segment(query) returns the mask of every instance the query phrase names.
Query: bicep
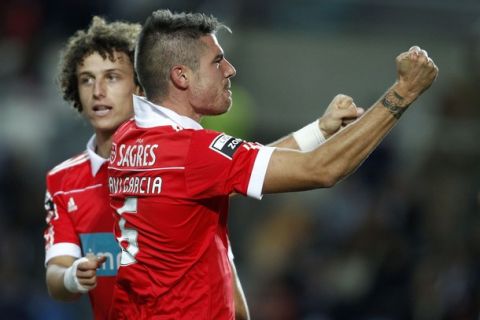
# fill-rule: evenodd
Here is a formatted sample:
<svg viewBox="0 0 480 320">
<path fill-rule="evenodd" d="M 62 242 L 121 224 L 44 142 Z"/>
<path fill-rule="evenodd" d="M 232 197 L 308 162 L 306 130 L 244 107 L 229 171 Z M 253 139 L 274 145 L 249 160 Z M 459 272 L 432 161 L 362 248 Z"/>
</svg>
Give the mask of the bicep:
<svg viewBox="0 0 480 320">
<path fill-rule="evenodd" d="M 273 153 L 269 162 L 263 185 L 262 193 L 273 193 L 299 191 L 311 189 L 317 187 L 317 179 L 318 172 L 313 172 L 314 164 L 310 153 L 305 153 L 294 150 L 277 148 Z"/>
</svg>

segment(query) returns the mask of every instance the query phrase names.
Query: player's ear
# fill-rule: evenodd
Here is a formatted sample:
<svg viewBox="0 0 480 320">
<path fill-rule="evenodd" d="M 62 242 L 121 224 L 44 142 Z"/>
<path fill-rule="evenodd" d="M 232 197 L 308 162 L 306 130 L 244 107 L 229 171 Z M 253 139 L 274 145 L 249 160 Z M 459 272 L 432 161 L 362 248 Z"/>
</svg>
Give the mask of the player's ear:
<svg viewBox="0 0 480 320">
<path fill-rule="evenodd" d="M 190 75 L 189 74 L 189 69 L 182 65 L 176 65 L 171 68 L 170 73 L 170 77 L 172 81 L 175 86 L 181 89 L 185 89 L 188 88 Z"/>
<path fill-rule="evenodd" d="M 135 87 L 134 94 L 138 96 L 143 96 L 145 95 L 144 92 L 143 88 L 139 85 L 136 85 Z"/>
</svg>

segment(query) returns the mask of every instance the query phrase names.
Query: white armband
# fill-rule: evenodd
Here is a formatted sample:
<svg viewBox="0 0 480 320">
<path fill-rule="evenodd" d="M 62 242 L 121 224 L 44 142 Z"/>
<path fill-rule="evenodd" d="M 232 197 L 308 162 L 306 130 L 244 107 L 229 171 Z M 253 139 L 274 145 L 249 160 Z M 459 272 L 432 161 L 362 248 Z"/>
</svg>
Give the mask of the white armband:
<svg viewBox="0 0 480 320">
<path fill-rule="evenodd" d="M 64 285 L 67 290 L 72 293 L 85 293 L 89 291 L 89 289 L 81 285 L 76 275 L 77 267 L 78 269 L 78 264 L 88 261 L 87 257 L 82 257 L 82 258 L 75 260 L 73 264 L 68 268 L 66 270 L 64 274 Z"/>
<path fill-rule="evenodd" d="M 297 143 L 301 151 L 307 152 L 315 149 L 322 144 L 326 140 L 320 129 L 318 119 L 293 133 L 293 137 Z"/>
</svg>

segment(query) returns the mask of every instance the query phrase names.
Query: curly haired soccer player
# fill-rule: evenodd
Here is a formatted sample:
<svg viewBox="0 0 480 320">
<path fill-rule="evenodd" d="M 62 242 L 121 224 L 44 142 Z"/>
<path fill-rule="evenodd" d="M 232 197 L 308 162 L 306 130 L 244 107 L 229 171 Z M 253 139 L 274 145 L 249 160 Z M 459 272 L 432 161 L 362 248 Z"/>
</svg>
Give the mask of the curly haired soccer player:
<svg viewBox="0 0 480 320">
<path fill-rule="evenodd" d="M 107 23 L 101 17 L 94 17 L 88 29 L 77 31 L 68 41 L 64 49 L 60 65 L 59 82 L 64 99 L 68 102 L 89 121 L 95 133 L 89 141 L 85 151 L 61 163 L 48 172 L 46 179 L 47 188 L 45 206 L 47 213 L 47 227 L 44 233 L 46 249 L 46 280 L 49 293 L 54 298 L 60 300 L 73 300 L 88 292 L 95 319 L 105 319 L 109 311 L 112 293 L 118 266 L 117 259 L 119 249 L 112 233 L 112 212 L 108 202 L 107 173 L 107 159 L 110 152 L 112 135 L 120 124 L 132 116 L 132 94 L 140 94 L 140 88 L 136 81 L 133 65 L 133 56 L 136 39 L 140 30 L 140 25 L 122 22 Z"/>
</svg>

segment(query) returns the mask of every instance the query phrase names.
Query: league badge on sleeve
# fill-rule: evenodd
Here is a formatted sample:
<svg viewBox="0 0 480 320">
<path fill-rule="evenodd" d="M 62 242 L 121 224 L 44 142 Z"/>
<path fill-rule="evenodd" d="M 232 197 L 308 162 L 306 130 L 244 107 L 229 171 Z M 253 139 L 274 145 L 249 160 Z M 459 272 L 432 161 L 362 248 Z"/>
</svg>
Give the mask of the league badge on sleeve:
<svg viewBox="0 0 480 320">
<path fill-rule="evenodd" d="M 110 164 L 113 164 L 115 161 L 117 153 L 117 147 L 116 143 L 112 142 L 111 151 L 109 161 L 110 159 Z"/>
<path fill-rule="evenodd" d="M 231 160 L 234 154 L 242 144 L 243 140 L 238 138 L 233 137 L 226 134 L 222 133 L 215 138 L 210 145 L 209 148 L 213 150 Z"/>
<path fill-rule="evenodd" d="M 59 217 L 56 209 L 55 204 L 53 201 L 53 199 L 49 192 L 47 190 L 45 197 L 45 201 L 44 203 L 45 209 L 47 213 L 46 219 L 46 223 L 49 224 L 50 223 L 52 219 L 56 221 Z"/>
</svg>

